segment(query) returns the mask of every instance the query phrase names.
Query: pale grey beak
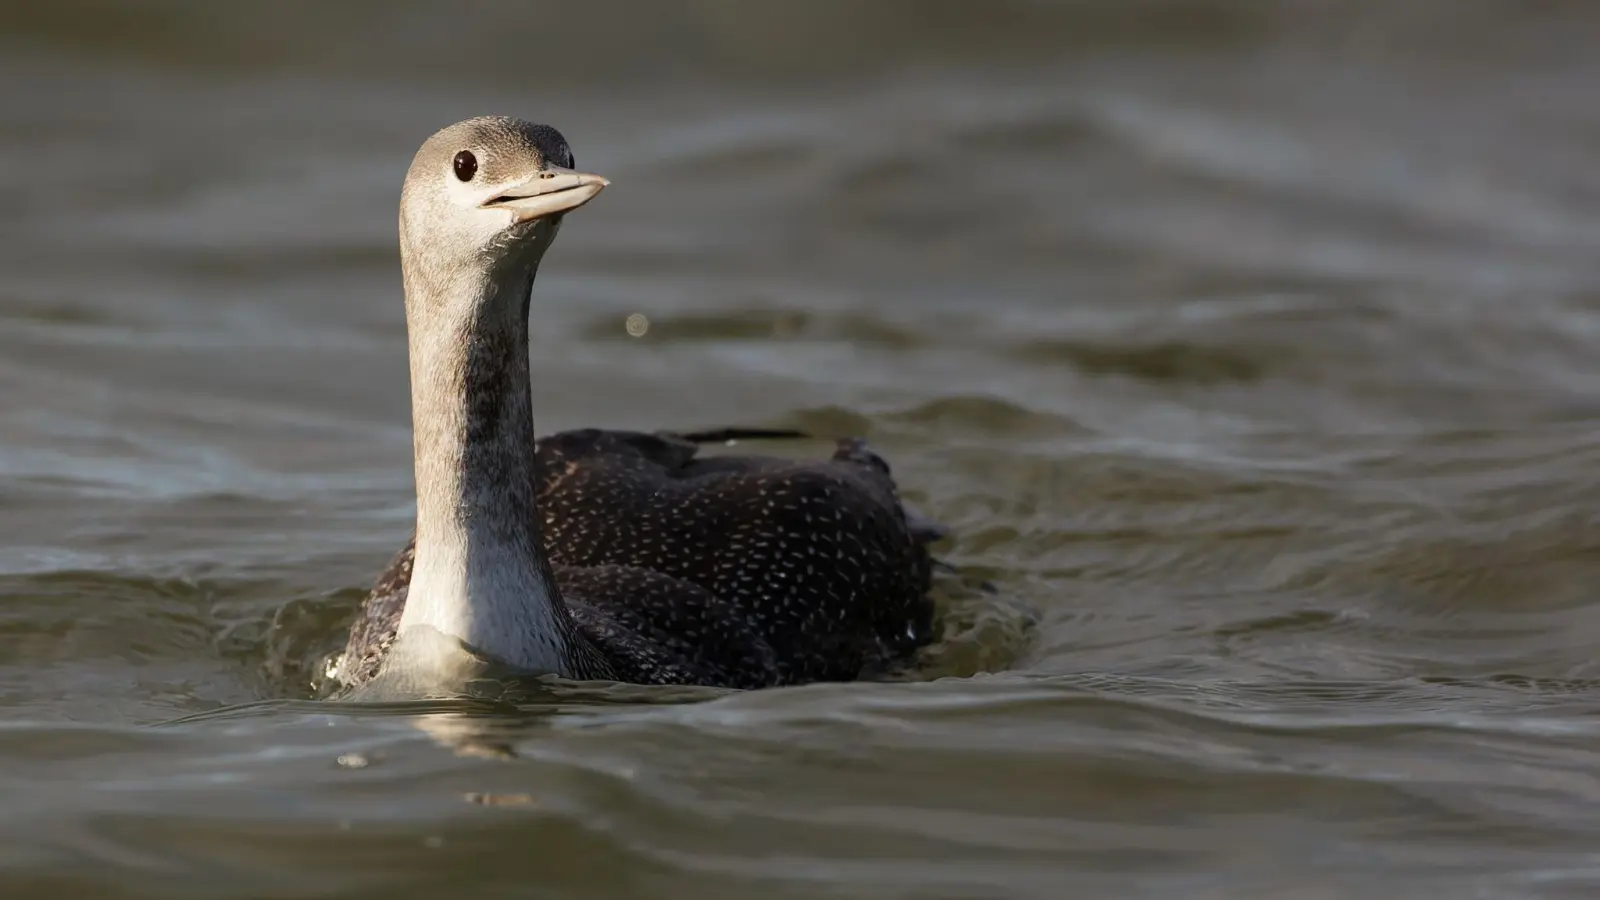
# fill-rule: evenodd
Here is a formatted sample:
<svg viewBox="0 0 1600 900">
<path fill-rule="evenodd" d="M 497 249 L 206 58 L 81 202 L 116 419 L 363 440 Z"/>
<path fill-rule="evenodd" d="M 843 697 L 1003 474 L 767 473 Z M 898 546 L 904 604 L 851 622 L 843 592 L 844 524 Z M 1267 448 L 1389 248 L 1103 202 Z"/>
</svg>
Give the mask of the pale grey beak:
<svg viewBox="0 0 1600 900">
<path fill-rule="evenodd" d="M 584 173 L 557 167 L 550 167 L 539 172 L 525 181 L 509 186 L 495 197 L 484 203 L 484 207 L 503 208 L 511 211 L 516 222 L 525 222 L 574 209 L 586 203 L 610 183 L 608 179 L 596 174 Z"/>
</svg>

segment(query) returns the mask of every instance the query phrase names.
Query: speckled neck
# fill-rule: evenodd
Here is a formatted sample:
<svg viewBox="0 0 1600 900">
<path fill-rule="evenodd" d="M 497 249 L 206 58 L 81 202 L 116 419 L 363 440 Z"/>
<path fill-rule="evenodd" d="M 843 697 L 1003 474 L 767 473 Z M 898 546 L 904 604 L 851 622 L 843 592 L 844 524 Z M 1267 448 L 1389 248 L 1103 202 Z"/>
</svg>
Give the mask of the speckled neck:
<svg viewBox="0 0 1600 900">
<path fill-rule="evenodd" d="M 475 653 L 532 673 L 574 676 L 574 645 L 581 640 L 558 593 L 540 542 L 527 340 L 529 295 L 545 241 L 530 242 L 536 251 L 487 259 L 481 271 L 439 270 L 412 256 L 402 239 L 411 378 L 417 513 L 417 542 L 413 577 L 399 627 L 402 641 L 410 628 L 429 627 L 461 642 Z"/>
</svg>

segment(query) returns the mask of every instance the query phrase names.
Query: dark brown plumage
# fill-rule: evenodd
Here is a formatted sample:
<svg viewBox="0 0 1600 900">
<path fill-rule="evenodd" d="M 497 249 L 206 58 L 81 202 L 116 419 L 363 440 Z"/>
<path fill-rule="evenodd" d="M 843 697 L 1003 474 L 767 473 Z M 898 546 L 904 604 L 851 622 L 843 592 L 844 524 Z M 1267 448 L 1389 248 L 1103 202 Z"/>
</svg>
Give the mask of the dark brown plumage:
<svg viewBox="0 0 1600 900">
<path fill-rule="evenodd" d="M 675 435 L 581 429 L 535 441 L 540 529 L 560 594 L 579 633 L 577 671 L 583 676 L 639 683 L 696 684 L 744 688 L 856 679 L 865 669 L 902 660 L 932 637 L 931 557 L 926 546 L 940 532 L 905 511 L 886 463 L 857 440 L 840 440 L 831 460 L 810 461 L 754 456 L 699 456 L 697 443 L 726 434 Z M 373 589 L 351 631 L 340 679 L 351 686 L 375 676 L 395 635 L 410 579 L 413 544 L 408 544 Z"/>
</svg>

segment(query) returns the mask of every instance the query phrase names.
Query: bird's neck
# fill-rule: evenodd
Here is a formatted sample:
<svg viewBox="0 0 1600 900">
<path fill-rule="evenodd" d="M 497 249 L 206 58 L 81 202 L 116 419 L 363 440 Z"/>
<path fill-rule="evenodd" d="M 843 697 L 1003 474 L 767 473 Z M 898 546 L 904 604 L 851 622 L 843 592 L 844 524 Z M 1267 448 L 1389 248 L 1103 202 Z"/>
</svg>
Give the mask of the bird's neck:
<svg viewBox="0 0 1600 900">
<path fill-rule="evenodd" d="M 430 628 L 465 645 L 471 652 L 531 673 L 579 677 L 571 670 L 577 633 L 557 591 L 540 539 L 527 340 L 529 294 L 537 266 L 536 262 L 482 273 L 441 273 L 405 266 L 417 507 L 416 548 L 411 581 L 400 624 L 400 640 L 413 628 Z"/>
</svg>

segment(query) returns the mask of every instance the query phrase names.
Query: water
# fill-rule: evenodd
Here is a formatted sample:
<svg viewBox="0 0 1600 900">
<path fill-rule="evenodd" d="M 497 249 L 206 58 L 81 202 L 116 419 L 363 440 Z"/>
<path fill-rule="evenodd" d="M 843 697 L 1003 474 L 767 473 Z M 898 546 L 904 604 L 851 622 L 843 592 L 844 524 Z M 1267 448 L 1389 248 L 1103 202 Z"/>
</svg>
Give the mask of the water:
<svg viewBox="0 0 1600 900">
<path fill-rule="evenodd" d="M 1578 897 L 1600 889 L 1600 603 L 1600 105 L 1599 11 L 1589 5 L 1443 0 L 1403 4 L 1163 2 L 512 4 L 96 2 L 0 3 L 0 474 L 0 893 L 7 897 L 808 897 L 915 898 Z M 411 508 L 405 353 L 394 231 L 398 184 L 414 147 L 438 125 L 491 111 L 555 122 L 614 187 L 570 219 L 544 269 L 535 308 L 535 400 L 540 428 L 765 425 L 865 433 L 889 455 L 914 501 L 955 530 L 939 592 L 946 630 L 909 681 L 734 694 L 556 687 L 520 706 L 334 707 L 306 699 L 363 590 L 406 535 Z"/>
</svg>

